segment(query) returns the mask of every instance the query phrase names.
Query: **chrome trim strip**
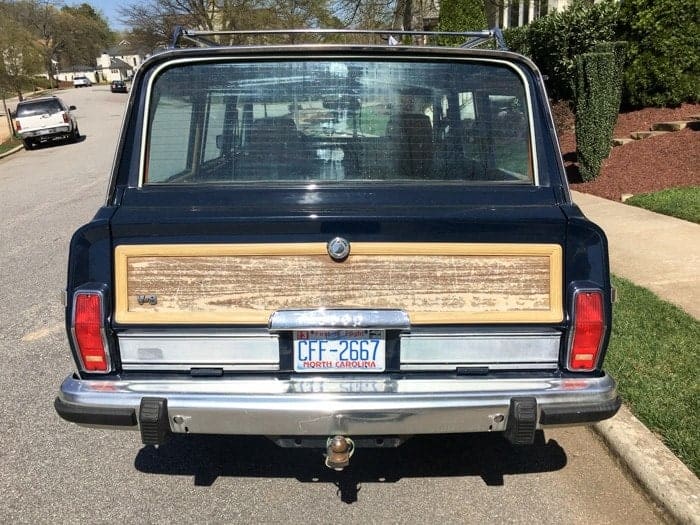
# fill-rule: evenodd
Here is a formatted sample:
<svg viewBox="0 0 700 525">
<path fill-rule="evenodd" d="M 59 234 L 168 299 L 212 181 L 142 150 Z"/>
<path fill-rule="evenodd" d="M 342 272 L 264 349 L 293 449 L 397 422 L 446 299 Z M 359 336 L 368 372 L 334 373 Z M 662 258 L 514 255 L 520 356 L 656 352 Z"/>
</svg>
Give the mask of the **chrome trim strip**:
<svg viewBox="0 0 700 525">
<path fill-rule="evenodd" d="M 400 334 L 401 369 L 417 369 L 446 370 L 465 365 L 487 365 L 493 369 L 514 368 L 556 368 L 558 362 L 561 339 L 561 334 L 557 332 L 549 333 L 507 333 L 452 333 Z"/>
<path fill-rule="evenodd" d="M 617 396 L 614 382 L 610 376 L 570 378 L 539 377 L 519 379 L 479 378 L 457 379 L 392 379 L 386 375 L 354 379 L 328 379 L 317 377 L 284 380 L 275 378 L 231 379 L 227 378 L 129 381 L 119 380 L 79 380 L 69 376 L 61 386 L 59 397 L 65 403 L 86 408 L 130 408 L 138 411 L 143 396 L 167 398 L 171 431 L 176 432 L 252 435 L 399 435 L 504 430 L 507 423 L 510 400 L 521 395 L 535 397 L 539 408 L 576 405 L 587 407 L 615 400 Z"/>
<path fill-rule="evenodd" d="M 410 320 L 408 314 L 403 310 L 353 309 L 322 309 L 296 310 L 280 310 L 273 313 L 269 320 L 269 331 L 274 332 L 296 330 L 329 329 L 357 328 L 376 329 L 410 330 Z"/>
<path fill-rule="evenodd" d="M 221 369 L 225 372 L 271 372 L 279 370 L 279 364 L 234 364 L 209 362 L 205 364 L 196 363 L 186 364 L 157 364 L 153 365 L 149 364 L 126 364 L 122 366 L 122 370 L 133 371 L 166 371 L 189 372 L 194 368 L 217 369 Z"/>
<path fill-rule="evenodd" d="M 401 364 L 401 371 L 454 371 L 458 368 L 478 368 L 487 367 L 489 371 L 506 370 L 553 370 L 557 369 L 557 363 L 541 363 L 521 362 L 506 364 L 485 363 L 482 365 L 476 365 L 471 362 L 452 362 L 450 363 L 442 363 L 432 364 L 428 363 L 410 364 Z"/>
<path fill-rule="evenodd" d="M 240 333 L 218 332 L 207 333 L 201 332 L 176 331 L 152 333 L 139 331 L 120 333 L 118 338 L 123 369 L 174 370 L 188 370 L 194 367 L 214 367 L 229 370 L 279 370 L 279 341 L 277 336 L 264 332 L 246 332 Z"/>
<path fill-rule="evenodd" d="M 533 100 L 528 80 L 520 67 L 511 62 L 501 59 L 495 59 L 471 56 L 465 53 L 464 57 L 460 55 L 431 57 L 432 61 L 440 62 L 447 61 L 482 62 L 499 64 L 511 68 L 519 76 L 523 84 L 527 101 L 528 123 L 530 142 L 530 149 L 532 156 L 533 186 L 540 187 L 539 174 L 539 164 L 535 137 L 533 109 Z M 144 185 L 144 177 L 146 170 L 147 156 L 146 156 L 148 137 L 150 109 L 153 83 L 161 71 L 170 66 L 184 63 L 221 62 L 223 57 L 217 56 L 215 57 L 189 57 L 169 60 L 157 66 L 150 75 L 146 87 L 140 150 L 138 181 L 137 187 L 141 189 Z M 329 60 L 342 60 L 357 59 L 362 60 L 368 58 L 360 53 L 348 50 L 348 54 L 338 54 L 338 56 L 318 55 L 313 54 L 285 55 L 284 60 L 298 60 L 311 61 L 324 59 Z M 244 55 L 225 57 L 232 62 L 250 62 L 255 60 L 248 54 Z M 385 59 L 392 60 L 391 55 L 387 55 Z M 382 57 L 376 57 L 376 61 L 381 61 Z M 403 61 L 408 55 L 402 55 Z"/>
</svg>

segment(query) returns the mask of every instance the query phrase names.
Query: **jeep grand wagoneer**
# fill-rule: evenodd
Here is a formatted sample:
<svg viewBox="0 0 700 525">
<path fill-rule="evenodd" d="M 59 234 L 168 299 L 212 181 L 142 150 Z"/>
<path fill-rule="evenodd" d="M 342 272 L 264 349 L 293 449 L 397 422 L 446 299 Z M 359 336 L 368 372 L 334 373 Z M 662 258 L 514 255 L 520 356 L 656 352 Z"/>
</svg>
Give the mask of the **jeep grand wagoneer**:
<svg viewBox="0 0 700 525">
<path fill-rule="evenodd" d="M 327 465 L 344 468 L 356 446 L 397 445 L 413 434 L 501 432 L 513 443 L 531 443 L 536 430 L 552 425 L 585 424 L 613 416 L 620 404 L 613 380 L 601 369 L 611 325 L 611 293 L 605 235 L 572 204 L 541 75 L 528 59 L 505 51 L 473 49 L 473 42 L 489 34 L 464 34 L 466 48 L 408 44 L 306 44 L 226 45 L 226 39 L 242 36 L 184 31 L 179 35 L 186 41 L 224 45 L 170 50 L 150 58 L 135 76 L 106 201 L 93 220 L 75 233 L 70 248 L 66 312 L 67 331 L 77 370 L 64 381 L 55 405 L 62 418 L 82 425 L 138 429 L 144 444 L 159 444 L 171 433 L 250 434 L 268 436 L 281 445 L 325 447 Z M 389 41 L 421 42 L 431 34 L 398 32 Z M 284 36 L 269 31 L 270 41 Z"/>
</svg>

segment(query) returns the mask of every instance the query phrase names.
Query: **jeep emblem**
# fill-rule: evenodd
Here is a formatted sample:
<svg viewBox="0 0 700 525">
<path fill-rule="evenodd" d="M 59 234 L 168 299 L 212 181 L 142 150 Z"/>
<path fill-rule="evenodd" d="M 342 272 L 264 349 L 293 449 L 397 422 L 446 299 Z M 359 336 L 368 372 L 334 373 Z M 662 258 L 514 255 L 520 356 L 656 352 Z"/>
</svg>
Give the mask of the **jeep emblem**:
<svg viewBox="0 0 700 525">
<path fill-rule="evenodd" d="M 348 256 L 350 252 L 350 244 L 345 238 L 337 237 L 328 242 L 327 246 L 327 250 L 329 255 L 333 260 L 337 261 L 341 261 L 345 260 Z"/>
</svg>

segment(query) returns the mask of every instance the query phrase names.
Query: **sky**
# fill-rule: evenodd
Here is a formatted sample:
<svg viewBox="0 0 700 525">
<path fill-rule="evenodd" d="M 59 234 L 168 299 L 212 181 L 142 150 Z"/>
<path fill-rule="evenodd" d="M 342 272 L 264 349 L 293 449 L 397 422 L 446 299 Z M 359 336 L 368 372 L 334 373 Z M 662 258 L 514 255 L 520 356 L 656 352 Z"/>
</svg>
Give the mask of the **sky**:
<svg viewBox="0 0 700 525">
<path fill-rule="evenodd" d="M 113 30 L 122 30 L 126 28 L 119 22 L 118 8 L 131 4 L 134 0 L 68 0 L 64 3 L 68 5 L 78 5 L 82 3 L 87 3 L 93 6 L 97 10 L 101 11 L 109 22 L 110 26 Z"/>
</svg>

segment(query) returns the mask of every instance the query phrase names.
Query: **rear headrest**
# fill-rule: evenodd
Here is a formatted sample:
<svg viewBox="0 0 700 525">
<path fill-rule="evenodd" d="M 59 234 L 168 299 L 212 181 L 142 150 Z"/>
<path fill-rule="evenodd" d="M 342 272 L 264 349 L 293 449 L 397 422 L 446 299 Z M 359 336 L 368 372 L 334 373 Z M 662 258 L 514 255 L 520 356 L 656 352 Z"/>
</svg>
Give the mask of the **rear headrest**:
<svg viewBox="0 0 700 525">
<path fill-rule="evenodd" d="M 430 119 L 427 115 L 419 113 L 401 113 L 391 117 L 387 125 L 387 135 L 394 136 L 402 134 L 412 136 L 414 130 L 419 130 L 418 133 L 424 133 L 429 130 L 432 130 Z"/>
<path fill-rule="evenodd" d="M 292 118 L 284 117 L 266 117 L 254 121 L 250 133 L 250 143 L 265 143 L 269 142 L 278 143 L 285 143 L 298 141 L 298 135 L 295 123 Z"/>
</svg>

